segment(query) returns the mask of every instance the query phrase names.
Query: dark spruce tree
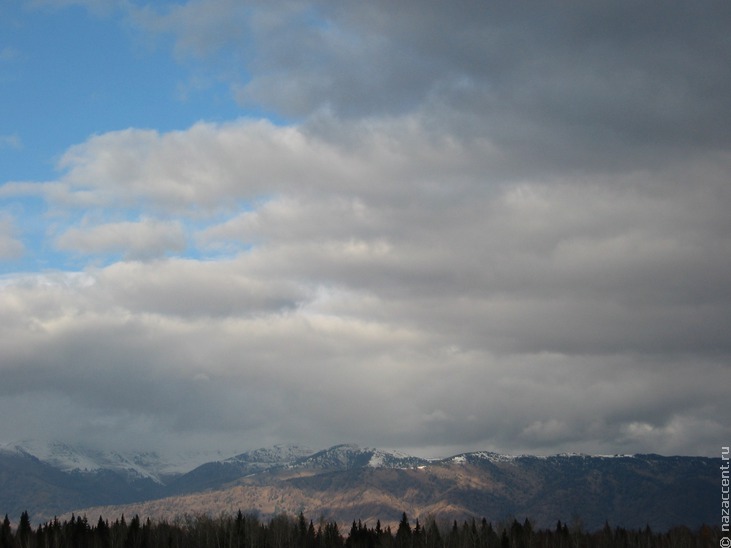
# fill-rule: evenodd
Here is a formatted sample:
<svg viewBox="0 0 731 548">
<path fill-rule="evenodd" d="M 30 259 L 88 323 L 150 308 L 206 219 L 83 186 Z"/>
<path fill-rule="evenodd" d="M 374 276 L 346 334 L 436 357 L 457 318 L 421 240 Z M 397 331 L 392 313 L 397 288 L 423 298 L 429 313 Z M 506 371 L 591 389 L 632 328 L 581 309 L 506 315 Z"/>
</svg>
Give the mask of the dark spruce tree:
<svg viewBox="0 0 731 548">
<path fill-rule="evenodd" d="M 12 530 L 9 518 L 7 514 L 6 514 L 4 519 L 2 525 L 0 525 L 0 548 L 11 548 L 13 544 Z"/>
<path fill-rule="evenodd" d="M 405 512 L 404 512 L 398 526 L 395 540 L 396 548 L 412 548 L 412 533 L 409 521 Z"/>
<path fill-rule="evenodd" d="M 17 537 L 19 544 L 21 548 L 28 548 L 30 543 L 30 539 L 33 531 L 30 522 L 29 516 L 27 511 L 24 511 L 21 516 L 17 532 Z"/>
</svg>

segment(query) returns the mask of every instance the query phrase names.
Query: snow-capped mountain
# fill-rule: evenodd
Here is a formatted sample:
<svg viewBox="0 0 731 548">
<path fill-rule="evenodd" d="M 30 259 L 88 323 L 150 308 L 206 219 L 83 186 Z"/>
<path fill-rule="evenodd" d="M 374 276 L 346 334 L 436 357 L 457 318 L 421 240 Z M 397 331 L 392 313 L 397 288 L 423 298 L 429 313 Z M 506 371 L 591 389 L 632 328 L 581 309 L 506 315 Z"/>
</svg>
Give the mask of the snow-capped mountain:
<svg viewBox="0 0 731 548">
<path fill-rule="evenodd" d="M 233 457 L 227 459 L 222 462 L 238 463 L 263 469 L 279 465 L 288 465 L 312 455 L 315 451 L 311 449 L 297 445 L 287 444 L 281 444 L 268 448 L 262 448 L 242 453 Z"/>
<path fill-rule="evenodd" d="M 60 471 L 69 473 L 74 472 L 91 474 L 103 471 L 117 473 L 133 479 L 146 478 L 163 485 L 169 477 L 186 473 L 215 456 L 210 452 L 190 453 L 178 455 L 171 459 L 161 457 L 157 452 L 133 452 L 103 451 L 81 445 L 72 445 L 57 441 L 22 440 L 17 442 L 0 445 L 0 451 L 7 453 L 18 453 L 33 457 Z"/>
<path fill-rule="evenodd" d="M 223 460 L 215 460 L 204 463 L 172 481 L 168 487 L 171 492 L 181 494 L 210 489 L 215 489 L 244 477 L 284 468 L 306 458 L 314 452 L 310 449 L 296 445 L 276 445 L 269 448 L 263 448 L 245 452 Z"/>
<path fill-rule="evenodd" d="M 394 468 L 405 469 L 425 465 L 429 461 L 398 452 L 369 448 L 362 448 L 353 444 L 342 444 L 316 452 L 310 449 L 295 445 L 281 445 L 249 451 L 230 458 L 205 463 L 170 483 L 168 488 L 177 493 L 182 494 L 207 489 L 217 489 L 247 477 L 256 475 L 271 474 L 284 470 L 305 470 L 321 472 L 330 471 L 342 471 L 366 467 L 375 468 Z"/>
<path fill-rule="evenodd" d="M 400 452 L 370 448 L 362 448 L 354 444 L 341 444 L 318 452 L 292 463 L 290 467 L 303 468 L 312 468 L 338 470 L 344 470 L 363 467 L 380 468 L 412 468 L 429 463 L 429 461 L 408 455 Z"/>
</svg>

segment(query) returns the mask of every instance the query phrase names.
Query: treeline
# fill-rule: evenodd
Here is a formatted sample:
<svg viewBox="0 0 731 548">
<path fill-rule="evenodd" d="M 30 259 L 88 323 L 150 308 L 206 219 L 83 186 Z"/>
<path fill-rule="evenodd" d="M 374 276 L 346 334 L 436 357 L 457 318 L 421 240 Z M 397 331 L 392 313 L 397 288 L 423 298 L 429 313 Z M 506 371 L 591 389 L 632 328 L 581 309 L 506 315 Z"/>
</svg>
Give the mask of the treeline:
<svg viewBox="0 0 731 548">
<path fill-rule="evenodd" d="M 597 532 L 586 532 L 577 524 L 570 526 L 559 521 L 554 528 L 535 529 L 528 519 L 508 521 L 495 525 L 485 519 L 454 522 L 446 526 L 431 518 L 421 525 L 418 518 L 412 526 L 404 512 L 395 532 L 389 526 L 382 528 L 379 520 L 373 528 L 355 521 L 347 534 L 341 531 L 336 522 L 321 519 L 316 523 L 308 522 L 301 513 L 297 518 L 281 514 L 267 521 L 240 511 L 234 516 L 202 516 L 181 518 L 172 522 L 143 520 L 136 515 L 127 522 L 123 516 L 111 523 L 101 517 L 92 525 L 85 516 L 75 516 L 61 522 L 57 519 L 33 528 L 26 511 L 22 514 L 17 527 L 12 527 L 7 514 L 0 528 L 0 548 L 299 548 L 589 548 L 593 547 L 660 548 L 707 548 L 719 546 L 721 536 L 719 528 L 704 526 L 694 531 L 686 527 L 679 527 L 657 534 L 649 528 L 631 530 L 607 525 Z"/>
</svg>

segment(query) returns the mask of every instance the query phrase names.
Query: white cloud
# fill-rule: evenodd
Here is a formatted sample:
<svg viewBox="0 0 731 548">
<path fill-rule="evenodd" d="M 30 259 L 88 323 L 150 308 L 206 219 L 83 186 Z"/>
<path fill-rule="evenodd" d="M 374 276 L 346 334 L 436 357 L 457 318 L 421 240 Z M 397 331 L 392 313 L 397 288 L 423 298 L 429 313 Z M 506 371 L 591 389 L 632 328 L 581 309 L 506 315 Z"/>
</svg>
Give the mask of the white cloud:
<svg viewBox="0 0 731 548">
<path fill-rule="evenodd" d="M 125 257 L 135 259 L 148 259 L 171 253 L 181 252 L 186 248 L 185 234 L 182 226 L 178 221 L 164 222 L 151 219 L 143 219 L 134 223 L 129 221 L 71 228 L 56 238 L 55 243 L 57 249 L 91 255 L 121 254 Z"/>
<path fill-rule="evenodd" d="M 90 192 L 96 204 L 106 206 L 117 203 L 141 204 L 172 211 L 228 209 L 236 206 L 238 201 L 253 200 L 280 189 L 283 184 L 304 187 L 323 180 L 331 182 L 344 172 L 335 151 L 327 145 L 316 140 L 307 140 L 299 129 L 291 127 L 279 128 L 266 121 L 242 121 L 221 125 L 199 123 L 186 131 L 174 132 L 161 135 L 152 131 L 127 130 L 101 135 L 73 148 L 62 157 L 59 167 L 66 171 L 63 181 L 68 185 L 67 201 L 73 202 L 87 199 Z"/>
</svg>

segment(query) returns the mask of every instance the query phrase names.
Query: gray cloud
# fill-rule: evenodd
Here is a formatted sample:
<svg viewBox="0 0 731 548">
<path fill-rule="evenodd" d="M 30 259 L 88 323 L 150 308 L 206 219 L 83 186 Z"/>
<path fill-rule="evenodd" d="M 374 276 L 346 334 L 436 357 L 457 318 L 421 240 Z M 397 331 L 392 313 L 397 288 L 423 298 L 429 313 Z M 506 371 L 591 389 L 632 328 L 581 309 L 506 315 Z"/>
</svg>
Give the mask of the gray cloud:
<svg viewBox="0 0 731 548">
<path fill-rule="evenodd" d="M 206 443 L 235 451 L 273 442 L 298 441 L 314 446 L 347 441 L 443 454 L 455 450 L 633 452 L 713 454 L 731 432 L 725 422 L 731 348 L 724 328 L 731 319 L 731 240 L 729 158 L 727 3 L 686 6 L 570 3 L 523 8 L 472 3 L 376 3 L 263 5 L 199 1 L 157 11 L 126 6 L 132 21 L 147 32 L 174 34 L 178 57 L 237 63 L 250 77 L 230 79 L 239 100 L 300 120 L 281 125 L 256 120 L 204 123 L 170 133 L 133 129 L 93 136 L 61 156 L 59 180 L 32 187 L 60 217 L 85 208 L 87 219 L 50 235 L 59 247 L 92 255 L 84 273 L 8 277 L 0 287 L 0 412 L 31 396 L 54 416 L 51 428 L 30 411 L 34 432 L 94 437 L 102 445 L 135 440 L 164 447 Z M 0 439 L 24 436 L 27 425 L 2 424 Z M 112 250 L 126 258 L 109 264 L 93 260 Z M 19 184 L 4 187 L 4 195 L 28 193 L 30 187 Z M 140 222 L 104 223 L 90 220 L 126 218 L 131 210 Z"/>
<path fill-rule="evenodd" d="M 173 34 L 181 51 L 199 56 L 214 53 L 244 74 L 234 88 L 243 104 L 263 106 L 290 117 L 306 118 L 321 109 L 341 117 L 400 115 L 427 107 L 435 127 L 464 136 L 489 137 L 525 163 L 530 155 L 542 171 L 549 167 L 583 169 L 594 166 L 612 170 L 667 161 L 667 154 L 725 148 L 729 142 L 726 94 L 730 48 L 726 30 L 730 15 L 728 4 L 719 1 L 672 7 L 656 1 L 639 7 L 629 1 L 586 6 L 578 2 L 536 6 L 500 6 L 468 1 L 447 5 L 437 2 L 401 2 L 397 8 L 382 2 L 336 4 L 319 2 L 278 5 L 250 3 L 244 8 L 227 1 L 186 3 L 160 14 L 148 10 L 136 17 L 141 26 Z"/>
</svg>

